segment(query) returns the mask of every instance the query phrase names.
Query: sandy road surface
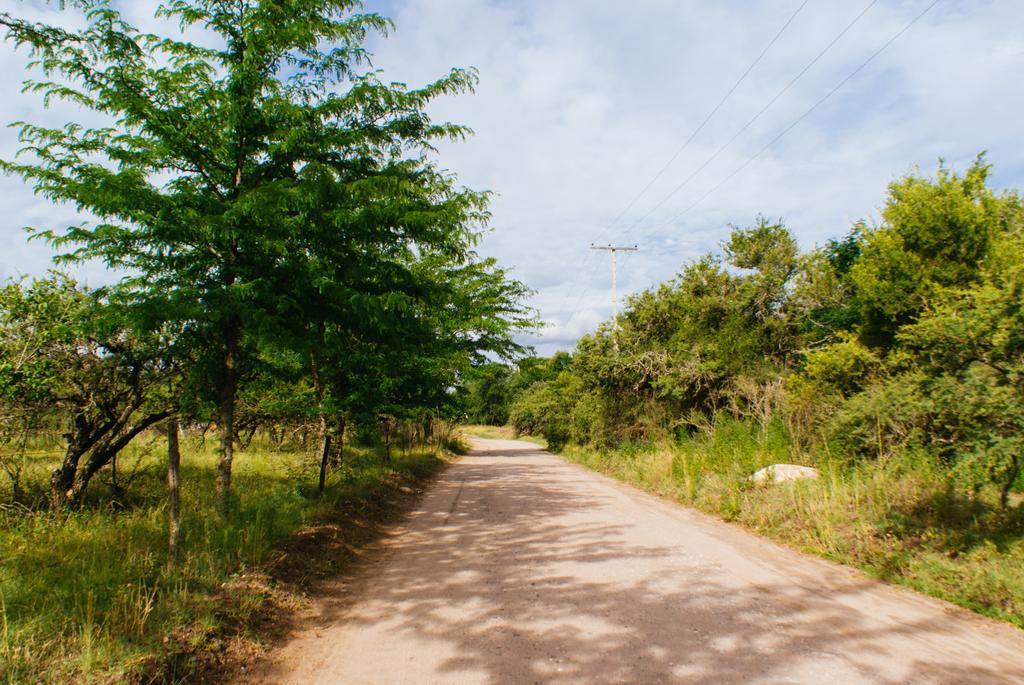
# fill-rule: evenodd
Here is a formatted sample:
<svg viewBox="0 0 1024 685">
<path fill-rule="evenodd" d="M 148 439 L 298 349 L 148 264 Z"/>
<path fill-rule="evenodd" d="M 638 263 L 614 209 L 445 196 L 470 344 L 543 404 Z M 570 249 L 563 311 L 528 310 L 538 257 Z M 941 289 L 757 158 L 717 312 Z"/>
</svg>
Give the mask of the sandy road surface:
<svg viewBox="0 0 1024 685">
<path fill-rule="evenodd" d="M 797 554 L 728 525 L 643 494 L 516 441 L 475 440 L 476 451 L 448 469 L 428 493 L 409 521 L 335 598 L 324 603 L 318 615 L 272 658 L 264 673 L 249 679 L 269 683 L 375 685 L 590 683 L 978 683 L 1024 682 L 1024 633 L 914 593 L 867 580 L 858 572 Z"/>
</svg>

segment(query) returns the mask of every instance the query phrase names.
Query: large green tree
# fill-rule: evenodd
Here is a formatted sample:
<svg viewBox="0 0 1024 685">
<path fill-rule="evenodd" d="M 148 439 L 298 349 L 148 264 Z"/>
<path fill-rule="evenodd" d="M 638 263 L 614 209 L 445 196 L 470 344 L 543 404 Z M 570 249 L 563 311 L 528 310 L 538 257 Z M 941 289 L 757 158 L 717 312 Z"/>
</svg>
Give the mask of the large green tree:
<svg viewBox="0 0 1024 685">
<path fill-rule="evenodd" d="M 350 326 L 402 316 L 412 301 L 426 297 L 412 265 L 416 254 L 439 254 L 456 261 L 466 258 L 477 224 L 485 220 L 486 195 L 459 188 L 428 156 L 436 140 L 464 136 L 463 126 L 431 122 L 423 108 L 436 97 L 473 88 L 475 74 L 458 69 L 418 90 L 384 82 L 368 66 L 364 42 L 370 32 L 387 32 L 390 22 L 374 13 L 360 13 L 356 0 L 167 0 L 157 12 L 166 22 L 166 35 L 145 34 L 128 25 L 106 0 L 78 2 L 85 20 L 82 29 L 67 30 L 0 15 L 10 40 L 26 48 L 45 77 L 27 86 L 47 99 L 63 99 L 107 117 L 109 125 L 88 127 L 72 122 L 58 129 L 24 123 L 19 131 L 27 157 L 2 163 L 5 171 L 25 177 L 47 198 L 75 205 L 92 219 L 69 228 L 36 227 L 36 233 L 52 241 L 71 259 L 98 259 L 126 274 L 120 285 L 136 322 L 146 329 L 170 326 L 200 354 L 195 364 L 196 386 L 216 403 L 221 449 L 217 486 L 225 512 L 229 504 L 237 394 L 262 344 L 291 335 L 303 313 L 302 299 L 315 292 L 338 325 Z M 184 41 L 182 31 L 197 27 L 205 33 L 203 43 Z"/>
</svg>

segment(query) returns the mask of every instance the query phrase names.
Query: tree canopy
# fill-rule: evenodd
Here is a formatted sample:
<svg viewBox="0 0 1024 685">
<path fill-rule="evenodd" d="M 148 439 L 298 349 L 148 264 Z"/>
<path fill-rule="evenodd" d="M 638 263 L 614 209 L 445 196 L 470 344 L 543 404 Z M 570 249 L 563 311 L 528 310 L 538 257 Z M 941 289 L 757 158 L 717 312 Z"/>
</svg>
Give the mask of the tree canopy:
<svg viewBox="0 0 1024 685">
<path fill-rule="evenodd" d="M 533 322 L 523 303 L 527 290 L 473 251 L 477 233 L 487 220 L 487 194 L 462 188 L 432 155 L 437 141 L 459 139 L 470 133 L 462 125 L 431 121 L 424 108 L 438 97 L 471 91 L 477 79 L 473 70 L 457 69 L 420 88 L 385 81 L 370 65 L 365 42 L 370 33 L 388 33 L 391 22 L 350 0 L 288 2 L 170 0 L 159 7 L 165 34 L 144 33 L 129 25 L 106 0 L 80 1 L 85 26 L 73 31 L 0 16 L 11 41 L 27 50 L 43 77 L 26 85 L 46 101 L 62 98 L 109 120 L 108 126 L 88 126 L 73 122 L 59 128 L 20 123 L 21 156 L 1 163 L 5 172 L 22 176 L 48 199 L 77 206 L 87 220 L 71 227 L 35 226 L 32 231 L 58 248 L 64 261 L 97 259 L 122 274 L 114 297 L 131 326 L 141 332 L 168 331 L 189 361 L 185 368 L 189 406 L 213 405 L 221 443 L 219 490 L 228 507 L 239 392 L 266 367 L 299 369 L 313 379 L 320 409 L 440 406 L 457 370 L 485 353 L 514 354 L 513 332 Z M 200 29 L 204 43 L 184 39 L 185 29 Z"/>
<path fill-rule="evenodd" d="M 704 431 L 723 413 L 760 425 L 762 434 L 772 422 L 782 423 L 798 447 L 853 460 L 884 458 L 899 451 L 927 453 L 944 466 L 954 481 L 973 492 L 994 482 L 1005 507 L 1012 488 L 1022 486 L 1020 446 L 1024 400 L 1020 277 L 1024 228 L 1024 206 L 1017 192 L 997 192 L 989 186 L 990 166 L 981 155 L 960 174 L 941 162 L 933 177 L 913 173 L 891 182 L 877 225 L 857 221 L 848 234 L 802 254 L 785 224 L 760 217 L 750 228 L 733 228 L 720 254 L 710 253 L 684 266 L 676 279 L 633 296 L 622 314 L 616 347 L 608 323 L 579 340 L 568 369 L 521 392 L 504 394 L 510 422 L 521 431 L 543 434 L 556 447 L 570 441 L 606 446 Z M 501 407 L 490 407 L 489 416 L 502 416 Z"/>
</svg>

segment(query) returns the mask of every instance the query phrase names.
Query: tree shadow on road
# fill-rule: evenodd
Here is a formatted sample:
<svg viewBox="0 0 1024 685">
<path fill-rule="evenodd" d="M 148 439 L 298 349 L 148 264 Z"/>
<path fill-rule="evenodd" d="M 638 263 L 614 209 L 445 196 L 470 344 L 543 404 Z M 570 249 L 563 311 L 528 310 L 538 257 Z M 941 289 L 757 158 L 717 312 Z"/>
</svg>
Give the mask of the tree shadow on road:
<svg viewBox="0 0 1024 685">
<path fill-rule="evenodd" d="M 454 682 L 479 682 L 501 685 L 533 683 L 650 683 L 673 682 L 742 683 L 752 682 L 997 683 L 1024 680 L 1024 665 L 1010 671 L 963 664 L 956 655 L 965 646 L 961 628 L 852 615 L 847 605 L 878 585 L 865 579 L 820 588 L 803 583 L 750 584 L 724 582 L 711 563 L 678 539 L 637 546 L 631 521 L 588 523 L 585 513 L 607 505 L 612 493 L 585 485 L 591 475 L 549 458 L 529 459 L 543 452 L 533 447 L 473 452 L 485 460 L 466 460 L 435 486 L 434 501 L 452 501 L 449 511 L 421 511 L 389 555 L 367 572 L 366 590 L 356 613 L 344 601 L 326 608 L 325 622 L 346 621 L 358 630 L 385 623 L 397 647 L 384 657 L 403 661 L 411 657 L 400 652 L 401 635 L 410 635 L 444 653 L 443 672 Z M 907 665 L 896 675 L 882 676 L 872 665 L 892 661 Z M 937 636 L 948 643 L 949 658 L 928 657 Z M 920 653 L 906 654 L 925 633 L 932 642 Z M 559 478 L 543 477 L 546 469 Z"/>
</svg>

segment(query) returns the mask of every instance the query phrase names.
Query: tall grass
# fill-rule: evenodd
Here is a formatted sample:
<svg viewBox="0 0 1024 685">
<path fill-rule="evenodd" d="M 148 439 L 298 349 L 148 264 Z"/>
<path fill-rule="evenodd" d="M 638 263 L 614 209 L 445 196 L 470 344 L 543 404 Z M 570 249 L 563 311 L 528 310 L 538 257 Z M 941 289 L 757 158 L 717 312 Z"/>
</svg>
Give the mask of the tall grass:
<svg viewBox="0 0 1024 685">
<path fill-rule="evenodd" d="M 345 464 L 333 473 L 323 497 L 317 495 L 314 461 L 301 452 L 273 452 L 255 447 L 237 455 L 233 483 L 238 500 L 229 521 L 220 520 L 214 503 L 215 455 L 211 448 L 185 442 L 182 467 L 182 522 L 179 561 L 171 571 L 167 564 L 164 465 L 159 451 L 143 444 L 122 457 L 122 484 L 131 479 L 126 496 L 115 498 L 109 484 L 98 482 L 80 511 L 59 513 L 8 506 L 0 508 L 0 671 L 3 683 L 135 681 L 148 673 L 174 680 L 190 673 L 189 655 L 200 654 L 227 624 L 242 625 L 270 603 L 280 600 L 271 582 L 246 582 L 247 574 L 270 563 L 276 545 L 293 532 L 343 506 L 372 498 L 385 482 L 398 476 L 423 477 L 440 463 L 434 451 L 419 450 L 395 454 L 390 462 L 374 451 L 346 449 Z M 51 451 L 32 454 L 26 472 L 28 484 L 40 492 L 56 457 Z"/>
<path fill-rule="evenodd" d="M 722 415 L 707 432 L 676 441 L 628 445 L 611 451 L 571 445 L 564 454 L 574 461 L 648 490 L 725 518 L 804 551 L 858 567 L 879 578 L 904 585 L 1024 628 L 1024 503 L 1005 511 L 999 507 L 996 492 L 966 493 L 955 491 L 940 463 L 921 453 L 907 453 L 882 461 L 847 463 L 830 457 L 827 452 L 812 455 L 798 450 L 781 424 L 772 422 L 766 429 Z M 820 479 L 755 486 L 748 479 L 756 469 L 775 463 L 799 463 L 820 469 Z"/>
</svg>

